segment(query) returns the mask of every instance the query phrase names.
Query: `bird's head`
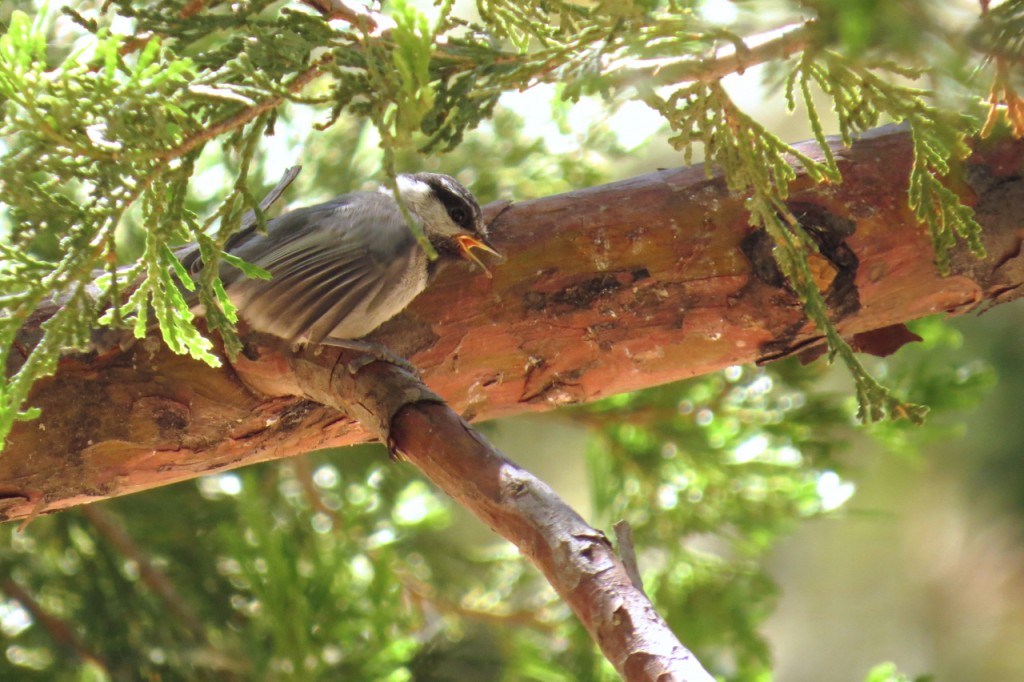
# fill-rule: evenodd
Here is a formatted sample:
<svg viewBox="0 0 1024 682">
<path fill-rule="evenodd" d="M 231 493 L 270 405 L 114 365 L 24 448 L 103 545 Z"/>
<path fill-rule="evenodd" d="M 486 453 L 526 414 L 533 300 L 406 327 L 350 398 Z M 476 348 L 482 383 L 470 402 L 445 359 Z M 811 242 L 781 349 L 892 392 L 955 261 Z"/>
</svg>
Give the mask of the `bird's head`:
<svg viewBox="0 0 1024 682">
<path fill-rule="evenodd" d="M 488 242 L 486 226 L 483 222 L 481 210 L 473 195 L 460 183 L 448 175 L 422 172 L 413 174 L 401 174 L 396 177 L 399 191 L 411 213 L 420 220 L 425 235 L 440 253 L 457 255 L 474 262 L 490 277 L 490 272 L 472 251 L 478 248 L 499 257 L 504 257 Z"/>
</svg>

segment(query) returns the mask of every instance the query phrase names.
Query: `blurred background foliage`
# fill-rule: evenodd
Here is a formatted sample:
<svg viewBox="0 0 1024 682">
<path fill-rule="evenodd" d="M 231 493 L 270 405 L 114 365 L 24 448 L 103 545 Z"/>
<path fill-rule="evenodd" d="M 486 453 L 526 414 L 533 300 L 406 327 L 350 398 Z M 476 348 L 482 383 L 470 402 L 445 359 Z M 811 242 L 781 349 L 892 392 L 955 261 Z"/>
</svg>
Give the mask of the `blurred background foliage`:
<svg viewBox="0 0 1024 682">
<path fill-rule="evenodd" d="M 510 456 L 548 481 L 598 528 L 625 518 L 632 526 L 647 591 L 682 640 L 720 680 L 751 681 L 908 680 L 899 669 L 946 678 L 1014 682 L 1024 675 L 1018 643 L 1024 631 L 1020 519 L 1024 509 L 1024 471 L 1019 463 L 1024 424 L 1014 413 L 1024 386 L 1019 308 L 1008 306 L 977 320 L 920 320 L 911 326 L 924 340 L 868 367 L 904 398 L 932 407 L 926 427 L 891 421 L 857 428 L 851 378 L 820 363 L 738 368 L 554 413 L 481 425 Z M 391 463 L 378 446 L 306 455 L 181 484 L 0 528 L 0 680 L 613 680 L 617 676 L 541 577 L 514 550 L 438 493 L 408 465 Z M 227 228 L 245 202 L 224 200 L 233 190 L 258 197 L 293 163 L 305 168 L 281 204 L 303 205 L 383 180 L 382 167 L 450 172 L 472 188 L 482 202 L 543 196 L 681 163 L 658 119 L 635 101 L 581 95 L 586 70 L 569 70 L 562 82 L 495 97 L 491 118 L 467 126 L 456 147 L 440 157 L 397 144 L 384 153 L 381 143 L 407 134 L 388 108 L 339 113 L 317 92 L 281 106 L 273 115 L 234 139 L 212 140 L 190 159 L 177 213 L 193 230 L 219 215 Z M 975 3 L 838 2 L 682 2 L 705 24 L 747 33 L 814 11 L 831 32 L 819 37 L 851 55 L 930 61 L 941 100 L 967 111 L 990 82 L 966 66 L 964 41 L 1014 41 L 977 32 L 953 41 L 949 22 L 975 20 Z M 191 58 L 223 65 L 223 54 L 245 52 L 272 81 L 295 73 L 296 45 L 319 37 L 318 19 L 301 19 L 282 34 L 273 13 L 295 6 L 280 3 L 240 3 L 266 19 L 259 50 L 244 50 L 226 38 L 234 13 L 223 12 L 182 39 Z M 725 83 L 732 98 L 783 140 L 798 140 L 815 134 L 805 117 L 786 118 L 778 74 L 771 65 Z M 120 262 L 144 256 L 153 219 L 144 202 L 127 204 L 112 228 Z M 524 40 L 519 24 L 536 6 L 481 1 L 476 8 L 504 25 L 506 42 Z M 658 3 L 624 0 L 559 5 L 570 19 L 577 9 L 623 19 Z M 195 3 L 165 3 L 166 9 L 118 1 L 110 4 L 131 21 L 169 21 Z M 83 34 L 66 16 L 50 26 L 46 58 L 58 63 Z M 81 220 L 80 187 L 48 183 L 37 166 L 31 180 L 69 198 L 50 226 Z M 53 228 L 27 245 L 35 258 L 58 259 L 67 245 Z M 0 20 L 7 26 L 16 7 L 37 14 L 32 2 L 0 2 Z M 98 3 L 79 3 L 80 17 L 106 17 Z M 150 128 L 145 108 L 117 120 Z M 19 211 L 4 203 L 3 223 L 8 235 Z M 248 97 L 242 86 L 210 97 Z M 839 129 L 821 106 L 825 133 Z M 425 99 L 404 106 L 430 110 Z"/>
</svg>

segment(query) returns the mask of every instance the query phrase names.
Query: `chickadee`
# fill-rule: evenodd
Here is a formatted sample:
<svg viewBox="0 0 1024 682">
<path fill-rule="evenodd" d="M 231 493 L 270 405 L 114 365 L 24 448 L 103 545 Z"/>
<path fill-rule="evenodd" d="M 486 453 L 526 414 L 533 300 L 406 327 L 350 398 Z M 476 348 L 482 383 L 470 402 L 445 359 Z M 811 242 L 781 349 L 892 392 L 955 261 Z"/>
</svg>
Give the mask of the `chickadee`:
<svg viewBox="0 0 1024 682">
<path fill-rule="evenodd" d="M 466 188 L 450 176 L 427 172 L 396 176 L 398 190 L 407 207 L 440 257 L 432 262 L 411 233 L 393 194 L 386 189 L 350 193 L 323 204 L 297 209 L 267 222 L 266 235 L 258 232 L 255 224 L 230 237 L 224 250 L 271 273 L 270 280 L 246 278 L 240 270 L 222 263 L 219 273 L 229 297 L 251 328 L 285 339 L 293 345 L 308 343 L 353 347 L 350 342 L 364 337 L 407 307 L 424 289 L 441 266 L 460 257 L 477 263 L 490 276 L 472 250 L 477 248 L 501 257 L 500 253 L 489 243 L 478 203 Z M 182 263 L 195 274 L 203 267 L 196 250 L 183 257 Z"/>
</svg>

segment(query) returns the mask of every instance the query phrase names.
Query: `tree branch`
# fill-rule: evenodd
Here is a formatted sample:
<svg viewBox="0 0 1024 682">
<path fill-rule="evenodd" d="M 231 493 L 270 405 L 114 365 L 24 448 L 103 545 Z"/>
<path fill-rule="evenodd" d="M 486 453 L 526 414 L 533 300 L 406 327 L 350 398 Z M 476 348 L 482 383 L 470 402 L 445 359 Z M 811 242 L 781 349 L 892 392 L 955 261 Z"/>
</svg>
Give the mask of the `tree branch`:
<svg viewBox="0 0 1024 682">
<path fill-rule="evenodd" d="M 609 185 L 507 206 L 490 232 L 509 259 L 489 278 L 451 267 L 404 313 L 375 336 L 420 368 L 429 386 L 468 421 L 529 411 L 543 411 L 750 362 L 763 362 L 820 345 L 821 335 L 807 320 L 799 300 L 777 277 L 770 254 L 748 225 L 744 197 L 731 194 L 719 176 L 708 179 L 700 166 L 656 173 Z M 40 382 L 30 401 L 44 412 L 39 420 L 16 424 L 0 460 L 0 519 L 15 519 L 261 461 L 367 440 L 372 434 L 304 395 L 289 364 L 250 334 L 250 350 L 231 367 L 214 369 L 168 352 L 156 337 L 103 355 L 68 356 L 55 377 Z M 1024 142 L 1002 141 L 978 150 L 955 187 L 977 211 L 988 256 L 977 260 L 962 245 L 952 254 L 952 275 L 943 278 L 936 269 L 928 236 L 907 207 L 906 183 L 913 152 L 908 133 L 886 128 L 836 153 L 844 184 L 819 186 L 803 175 L 791 187 L 791 204 L 802 219 L 836 238 L 833 253 L 813 256 L 837 328 L 861 348 L 878 352 L 878 330 L 934 313 L 958 314 L 1020 297 L 1024 291 L 1021 214 L 1024 209 Z M 42 313 L 20 332 L 18 346 L 28 349 L 41 337 Z M 10 372 L 20 359 L 12 350 Z"/>
<path fill-rule="evenodd" d="M 349 7 L 339 0 L 301 0 L 303 4 L 307 5 L 318 11 L 325 20 L 342 20 L 356 26 L 363 25 L 368 31 L 376 29 L 377 24 L 365 9 L 361 12 Z"/>
<path fill-rule="evenodd" d="M 71 625 L 45 611 L 36 599 L 11 578 L 0 579 L 0 591 L 19 602 L 25 610 L 29 612 L 37 623 L 48 632 L 56 644 L 71 652 L 83 661 L 90 662 L 110 676 L 110 670 L 106 663 L 92 651 L 76 633 Z"/>
<path fill-rule="evenodd" d="M 187 604 L 168 576 L 153 564 L 148 555 L 142 551 L 132 538 L 113 515 L 99 507 L 84 506 L 82 512 L 103 539 L 109 542 L 115 549 L 127 558 L 135 562 L 138 568 L 140 580 L 164 603 L 170 613 L 176 617 L 197 641 L 207 643 L 206 633 L 201 620 Z"/>
<path fill-rule="evenodd" d="M 706 83 L 716 81 L 728 75 L 745 73 L 746 69 L 771 61 L 781 61 L 804 50 L 810 45 L 816 22 L 808 21 L 794 29 L 789 27 L 751 38 L 752 44 L 741 50 L 734 45 L 727 46 L 707 59 L 650 60 L 642 66 L 636 66 L 637 60 L 629 60 L 619 69 L 611 68 L 609 82 L 621 87 L 628 85 L 638 85 L 645 89 L 658 86 L 698 81 Z"/>
<path fill-rule="evenodd" d="M 604 654 L 626 680 L 712 682 L 712 678 L 686 648 L 682 646 L 644 594 L 634 584 L 603 533 L 591 527 L 547 485 L 506 458 L 420 382 L 396 366 L 376 361 L 353 375 L 346 368 L 350 359 L 333 352 L 313 353 L 287 359 L 305 396 L 351 415 L 389 445 L 390 450 L 413 464 L 441 489 L 517 547 L 542 573 L 582 622 Z"/>
<path fill-rule="evenodd" d="M 263 100 L 193 134 L 174 147 L 164 151 L 158 156 L 165 161 L 181 157 L 206 142 L 245 125 L 264 113 L 279 106 L 285 99 L 285 95 L 276 95 Z M 291 92 L 297 92 L 323 73 L 324 67 L 333 61 L 333 54 L 325 54 L 290 81 L 283 87 Z"/>
</svg>

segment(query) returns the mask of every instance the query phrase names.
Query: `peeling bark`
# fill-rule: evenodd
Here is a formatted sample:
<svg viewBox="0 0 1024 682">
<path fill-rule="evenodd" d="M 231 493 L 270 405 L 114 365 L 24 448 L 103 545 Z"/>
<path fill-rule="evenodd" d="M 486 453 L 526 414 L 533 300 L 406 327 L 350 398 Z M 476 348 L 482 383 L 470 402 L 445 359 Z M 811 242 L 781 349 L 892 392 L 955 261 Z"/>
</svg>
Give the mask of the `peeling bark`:
<svg viewBox="0 0 1024 682">
<path fill-rule="evenodd" d="M 352 375 L 331 350 L 319 356 L 289 358 L 296 381 L 305 395 L 357 417 L 388 445 L 392 453 L 411 462 L 436 485 L 514 545 L 544 574 L 550 584 L 572 609 L 605 655 L 626 681 L 710 682 L 714 680 L 675 636 L 639 587 L 634 583 L 605 535 L 588 524 L 548 486 L 507 459 L 429 390 L 398 367 L 377 361 Z"/>
<path fill-rule="evenodd" d="M 491 231 L 496 244 L 510 257 L 489 279 L 460 267 L 447 270 L 409 309 L 375 336 L 419 367 L 429 387 L 469 421 L 544 410 L 709 372 L 730 365 L 771 360 L 811 348 L 821 340 L 793 293 L 780 281 L 764 246 L 753 245 L 742 196 L 730 194 L 719 177 L 706 178 L 702 166 L 659 172 L 604 186 L 506 206 Z M 0 459 L 0 519 L 23 518 L 102 498 L 124 494 L 246 464 L 366 440 L 372 435 L 335 410 L 308 400 L 285 356 L 254 335 L 249 354 L 219 370 L 171 354 L 154 338 L 108 354 L 67 357 L 56 376 L 39 383 L 30 402 L 44 410 L 41 420 L 17 424 Z M 1024 292 L 1022 143 L 999 142 L 977 152 L 954 187 L 977 211 L 989 255 L 977 260 L 961 245 L 952 256 L 952 274 L 943 278 L 935 268 L 929 238 L 906 206 L 906 181 L 911 159 L 910 135 L 897 129 L 884 129 L 835 154 L 845 177 L 842 186 L 816 186 L 803 175 L 792 185 L 791 203 L 825 247 L 812 263 L 840 332 L 866 345 L 889 345 L 902 334 L 883 334 L 873 342 L 871 332 L 937 312 L 956 314 L 1018 298 Z M 23 331 L 21 345 L 30 346 L 38 326 Z"/>
</svg>

